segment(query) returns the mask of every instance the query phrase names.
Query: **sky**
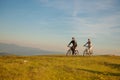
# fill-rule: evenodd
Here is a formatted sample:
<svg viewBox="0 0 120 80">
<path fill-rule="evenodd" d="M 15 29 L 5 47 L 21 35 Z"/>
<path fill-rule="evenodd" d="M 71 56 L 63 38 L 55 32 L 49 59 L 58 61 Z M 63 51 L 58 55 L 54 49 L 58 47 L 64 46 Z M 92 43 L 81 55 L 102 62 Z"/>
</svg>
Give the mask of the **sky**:
<svg viewBox="0 0 120 80">
<path fill-rule="evenodd" d="M 115 53 L 119 54 L 120 52 L 120 4 L 119 6 L 120 0 L 0 0 L 0 42 L 3 43 L 7 43 L 14 44 L 31 47 L 38 48 L 46 50 L 57 51 L 65 52 L 68 48 L 67 47 L 68 43 L 71 41 L 71 37 L 75 37 L 75 38 L 78 43 L 78 48 L 81 52 L 84 48 L 83 46 L 86 42 L 88 38 L 90 38 L 94 47 L 96 54 L 101 53 L 101 54 L 106 53 Z"/>
</svg>

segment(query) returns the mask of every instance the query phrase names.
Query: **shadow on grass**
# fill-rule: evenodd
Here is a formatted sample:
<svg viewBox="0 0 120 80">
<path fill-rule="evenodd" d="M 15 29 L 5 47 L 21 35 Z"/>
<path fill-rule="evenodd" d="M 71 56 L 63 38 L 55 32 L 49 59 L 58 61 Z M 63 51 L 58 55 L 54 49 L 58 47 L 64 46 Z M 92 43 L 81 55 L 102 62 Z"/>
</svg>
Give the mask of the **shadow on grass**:
<svg viewBox="0 0 120 80">
<path fill-rule="evenodd" d="M 116 73 L 106 72 L 108 73 L 104 72 L 96 71 L 92 70 L 84 69 L 77 68 L 77 70 L 80 70 L 92 73 L 105 75 L 118 76 L 120 76 L 120 73 Z"/>
<path fill-rule="evenodd" d="M 116 64 L 105 62 L 104 61 L 104 65 L 109 66 L 111 68 L 117 69 L 120 70 L 120 64 Z"/>
</svg>

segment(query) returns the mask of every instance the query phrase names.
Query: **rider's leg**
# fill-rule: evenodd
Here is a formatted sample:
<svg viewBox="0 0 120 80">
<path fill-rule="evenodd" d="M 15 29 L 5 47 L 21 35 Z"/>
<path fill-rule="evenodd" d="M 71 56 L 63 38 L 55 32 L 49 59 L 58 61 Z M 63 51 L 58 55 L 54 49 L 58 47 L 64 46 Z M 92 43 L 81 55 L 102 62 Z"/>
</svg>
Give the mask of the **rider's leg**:
<svg viewBox="0 0 120 80">
<path fill-rule="evenodd" d="M 93 51 L 91 46 L 90 49 L 90 54 L 93 54 Z"/>
<path fill-rule="evenodd" d="M 75 55 L 75 50 L 77 46 L 72 46 L 73 52 L 72 54 Z"/>
<path fill-rule="evenodd" d="M 74 55 L 76 55 L 75 50 L 77 46 L 74 46 Z"/>
<path fill-rule="evenodd" d="M 88 55 L 90 55 L 90 48 L 92 47 L 88 46 Z"/>
<path fill-rule="evenodd" d="M 91 46 L 89 49 L 88 47 L 89 55 L 91 55 L 93 54 L 92 48 Z"/>
<path fill-rule="evenodd" d="M 74 55 L 74 49 L 72 45 L 71 49 L 72 51 L 72 55 Z"/>
</svg>

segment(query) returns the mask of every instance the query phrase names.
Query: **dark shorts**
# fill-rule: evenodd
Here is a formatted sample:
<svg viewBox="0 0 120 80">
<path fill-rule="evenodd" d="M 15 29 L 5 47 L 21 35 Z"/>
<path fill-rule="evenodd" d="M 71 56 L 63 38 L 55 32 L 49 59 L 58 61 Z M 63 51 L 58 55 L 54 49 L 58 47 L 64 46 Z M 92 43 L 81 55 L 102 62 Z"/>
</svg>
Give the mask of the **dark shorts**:
<svg viewBox="0 0 120 80">
<path fill-rule="evenodd" d="M 76 49 L 77 45 L 76 46 L 72 46 L 71 49 L 74 50 Z"/>
</svg>

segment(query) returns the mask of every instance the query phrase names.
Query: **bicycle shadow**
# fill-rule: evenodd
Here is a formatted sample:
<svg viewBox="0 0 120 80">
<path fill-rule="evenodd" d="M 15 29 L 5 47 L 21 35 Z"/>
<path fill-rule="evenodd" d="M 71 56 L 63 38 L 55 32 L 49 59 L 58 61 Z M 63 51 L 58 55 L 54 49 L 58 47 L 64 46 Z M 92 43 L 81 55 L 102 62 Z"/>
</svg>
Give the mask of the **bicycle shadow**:
<svg viewBox="0 0 120 80">
<path fill-rule="evenodd" d="M 92 73 L 105 75 L 116 76 L 120 76 L 120 73 L 116 73 L 108 72 L 107 73 L 98 71 L 86 69 L 82 69 L 78 68 L 76 69 L 79 70 L 86 71 Z"/>
</svg>

